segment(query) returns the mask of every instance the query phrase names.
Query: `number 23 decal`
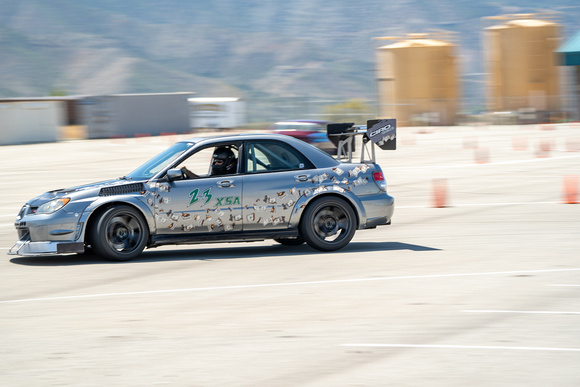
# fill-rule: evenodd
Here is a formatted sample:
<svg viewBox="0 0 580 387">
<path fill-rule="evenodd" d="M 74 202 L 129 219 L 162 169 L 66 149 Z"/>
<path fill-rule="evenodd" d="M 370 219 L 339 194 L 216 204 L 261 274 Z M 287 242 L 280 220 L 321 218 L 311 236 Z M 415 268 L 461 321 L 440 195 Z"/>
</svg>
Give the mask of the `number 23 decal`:
<svg viewBox="0 0 580 387">
<path fill-rule="evenodd" d="M 195 189 L 189 193 L 189 197 L 191 198 L 190 202 L 188 205 L 188 207 L 192 205 L 200 200 L 199 193 L 199 189 L 197 188 Z M 211 188 L 208 188 L 201 193 L 201 198 L 205 199 L 204 203 L 201 205 L 203 206 L 207 204 L 212 198 L 213 197 L 211 193 L 210 194 Z"/>
</svg>

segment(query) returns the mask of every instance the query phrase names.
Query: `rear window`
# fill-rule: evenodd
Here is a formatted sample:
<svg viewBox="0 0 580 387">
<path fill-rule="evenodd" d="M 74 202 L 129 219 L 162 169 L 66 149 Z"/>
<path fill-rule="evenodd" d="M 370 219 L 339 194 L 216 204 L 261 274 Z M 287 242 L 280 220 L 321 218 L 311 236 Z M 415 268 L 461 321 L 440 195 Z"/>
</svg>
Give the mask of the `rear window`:
<svg viewBox="0 0 580 387">
<path fill-rule="evenodd" d="M 314 168 L 311 162 L 299 152 L 288 145 L 276 142 L 257 142 L 246 144 L 246 173 L 254 173 L 274 171 L 309 169 Z"/>
</svg>

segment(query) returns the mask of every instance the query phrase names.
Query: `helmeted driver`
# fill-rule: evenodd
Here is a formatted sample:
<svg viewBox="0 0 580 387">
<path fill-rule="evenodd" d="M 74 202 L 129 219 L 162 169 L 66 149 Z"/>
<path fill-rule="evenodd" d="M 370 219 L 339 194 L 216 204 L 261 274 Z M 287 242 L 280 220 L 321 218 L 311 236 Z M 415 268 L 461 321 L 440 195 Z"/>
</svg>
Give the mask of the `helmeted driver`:
<svg viewBox="0 0 580 387">
<path fill-rule="evenodd" d="M 218 147 L 214 152 L 212 158 L 211 171 L 211 175 L 222 175 L 235 173 L 237 168 L 237 159 L 235 155 L 232 150 L 226 147 Z"/>
</svg>

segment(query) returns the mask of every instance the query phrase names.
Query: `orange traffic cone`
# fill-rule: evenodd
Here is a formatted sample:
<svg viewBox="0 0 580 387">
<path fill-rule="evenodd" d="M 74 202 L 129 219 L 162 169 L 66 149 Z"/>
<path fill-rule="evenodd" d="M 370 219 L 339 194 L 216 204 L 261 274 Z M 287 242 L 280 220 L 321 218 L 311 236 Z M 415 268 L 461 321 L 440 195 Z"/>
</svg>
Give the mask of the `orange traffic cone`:
<svg viewBox="0 0 580 387">
<path fill-rule="evenodd" d="M 514 150 L 518 151 L 522 151 L 526 150 L 528 146 L 528 142 L 526 137 L 517 137 L 512 139 L 512 145 Z"/>
<path fill-rule="evenodd" d="M 544 158 L 549 157 L 550 153 L 552 149 L 552 144 L 550 140 L 546 139 L 545 139 L 540 142 L 537 150 L 536 151 L 536 157 L 540 158 Z"/>
<path fill-rule="evenodd" d="M 134 136 L 137 142 L 149 142 L 151 139 L 151 134 L 147 133 L 136 133 Z"/>
<path fill-rule="evenodd" d="M 566 150 L 569 152 L 576 152 L 580 151 L 580 138 L 568 138 L 566 142 Z"/>
<path fill-rule="evenodd" d="M 578 176 L 574 175 L 564 176 L 563 185 L 564 195 L 563 199 L 564 203 L 569 204 L 579 204 L 578 197 Z"/>
<path fill-rule="evenodd" d="M 447 207 L 447 194 L 446 179 L 434 179 L 433 182 L 432 191 L 433 207 L 440 208 Z"/>
<path fill-rule="evenodd" d="M 484 164 L 489 162 L 489 148 L 476 148 L 474 154 L 475 159 L 475 163 L 480 164 Z"/>
<path fill-rule="evenodd" d="M 463 148 L 466 149 L 477 149 L 478 147 L 478 139 L 475 137 L 464 137 L 463 142 Z"/>
</svg>

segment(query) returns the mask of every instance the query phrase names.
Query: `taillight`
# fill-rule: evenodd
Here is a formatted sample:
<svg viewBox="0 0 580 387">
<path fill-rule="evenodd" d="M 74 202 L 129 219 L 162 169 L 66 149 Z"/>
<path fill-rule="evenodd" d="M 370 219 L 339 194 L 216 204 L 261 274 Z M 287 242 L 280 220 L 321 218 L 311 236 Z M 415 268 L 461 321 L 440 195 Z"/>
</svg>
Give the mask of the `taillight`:
<svg viewBox="0 0 580 387">
<path fill-rule="evenodd" d="M 373 178 L 381 190 L 386 191 L 387 186 L 384 177 L 383 173 L 380 171 L 375 171 L 373 174 Z"/>
</svg>

